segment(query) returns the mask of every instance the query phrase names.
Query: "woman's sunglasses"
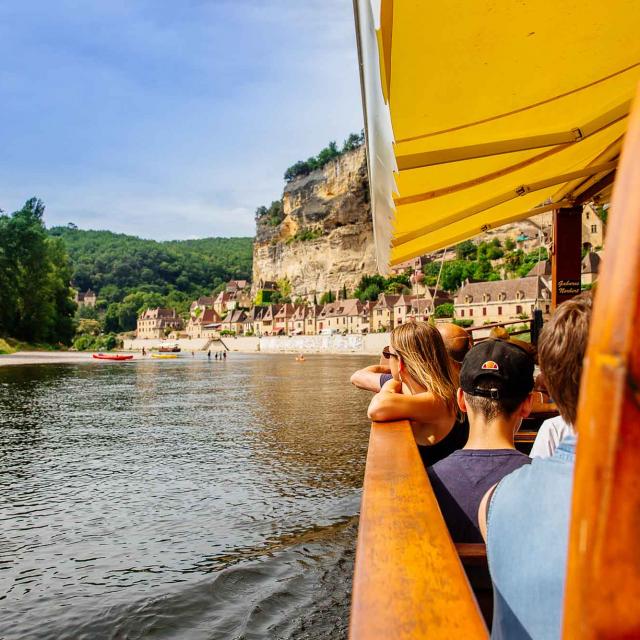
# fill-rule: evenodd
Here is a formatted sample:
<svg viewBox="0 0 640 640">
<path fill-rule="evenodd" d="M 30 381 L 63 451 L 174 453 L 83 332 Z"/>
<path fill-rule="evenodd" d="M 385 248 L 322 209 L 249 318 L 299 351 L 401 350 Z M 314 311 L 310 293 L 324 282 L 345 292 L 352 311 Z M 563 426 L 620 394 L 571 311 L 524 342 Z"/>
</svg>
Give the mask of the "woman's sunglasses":
<svg viewBox="0 0 640 640">
<path fill-rule="evenodd" d="M 390 359 L 391 357 L 398 358 L 398 354 L 390 352 L 390 347 L 386 345 L 383 349 L 382 354 L 385 359 Z"/>
</svg>

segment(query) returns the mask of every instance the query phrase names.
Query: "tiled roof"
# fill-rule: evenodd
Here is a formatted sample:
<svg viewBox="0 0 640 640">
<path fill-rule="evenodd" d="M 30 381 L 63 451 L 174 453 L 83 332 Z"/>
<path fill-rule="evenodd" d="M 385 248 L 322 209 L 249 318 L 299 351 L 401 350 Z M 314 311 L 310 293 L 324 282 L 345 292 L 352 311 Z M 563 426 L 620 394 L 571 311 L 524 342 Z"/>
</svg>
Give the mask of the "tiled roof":
<svg viewBox="0 0 640 640">
<path fill-rule="evenodd" d="M 377 308 L 384 308 L 391 309 L 395 305 L 397 301 L 400 297 L 399 295 L 381 294 L 375 306 Z"/>
<path fill-rule="evenodd" d="M 462 286 L 455 298 L 455 304 L 470 304 L 465 302 L 465 296 L 471 296 L 472 300 L 469 302 L 477 303 L 483 302 L 483 295 L 486 294 L 490 295 L 489 301 L 498 301 L 500 298 L 500 294 L 505 293 L 505 301 L 515 301 L 517 292 L 521 291 L 523 295 L 522 299 L 534 299 L 539 298 L 546 299 L 550 299 L 551 292 L 544 278 L 540 276 L 528 276 L 521 278 L 508 280 L 466 283 Z"/>
<path fill-rule="evenodd" d="M 527 276 L 536 276 L 551 275 L 552 271 L 551 266 L 551 262 L 548 260 L 542 260 L 537 263 L 527 274 Z"/>
</svg>

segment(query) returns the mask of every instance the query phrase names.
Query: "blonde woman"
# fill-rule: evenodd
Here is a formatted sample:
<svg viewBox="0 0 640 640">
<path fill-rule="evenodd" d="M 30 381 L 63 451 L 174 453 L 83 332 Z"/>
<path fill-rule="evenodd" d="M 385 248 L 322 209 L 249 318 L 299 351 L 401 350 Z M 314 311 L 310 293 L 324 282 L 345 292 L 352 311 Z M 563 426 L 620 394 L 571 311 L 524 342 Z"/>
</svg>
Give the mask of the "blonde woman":
<svg viewBox="0 0 640 640">
<path fill-rule="evenodd" d="M 456 397 L 458 385 L 458 376 L 448 356 L 442 337 L 436 328 L 425 322 L 409 322 L 395 328 L 391 333 L 389 346 L 383 350 L 383 355 L 388 361 L 393 378 L 384 384 L 379 393 L 374 396 L 368 408 L 368 415 L 371 420 L 380 422 L 406 419 L 411 422 L 415 439 L 425 465 L 431 465 L 465 445 L 468 435 L 468 423 L 458 421 Z"/>
</svg>

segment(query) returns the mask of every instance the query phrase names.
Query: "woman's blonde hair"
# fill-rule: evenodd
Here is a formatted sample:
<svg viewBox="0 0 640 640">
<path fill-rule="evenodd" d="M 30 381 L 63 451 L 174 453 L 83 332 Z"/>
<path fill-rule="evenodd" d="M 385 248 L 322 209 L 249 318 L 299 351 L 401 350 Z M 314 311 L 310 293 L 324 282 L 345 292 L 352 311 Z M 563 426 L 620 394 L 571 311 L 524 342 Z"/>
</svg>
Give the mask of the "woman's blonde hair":
<svg viewBox="0 0 640 640">
<path fill-rule="evenodd" d="M 391 345 L 402 360 L 409 375 L 419 384 L 428 391 L 441 398 L 452 411 L 457 412 L 456 395 L 458 384 L 458 375 L 452 366 L 442 338 L 438 330 L 427 322 L 407 322 L 392 330 L 390 338 Z"/>
</svg>

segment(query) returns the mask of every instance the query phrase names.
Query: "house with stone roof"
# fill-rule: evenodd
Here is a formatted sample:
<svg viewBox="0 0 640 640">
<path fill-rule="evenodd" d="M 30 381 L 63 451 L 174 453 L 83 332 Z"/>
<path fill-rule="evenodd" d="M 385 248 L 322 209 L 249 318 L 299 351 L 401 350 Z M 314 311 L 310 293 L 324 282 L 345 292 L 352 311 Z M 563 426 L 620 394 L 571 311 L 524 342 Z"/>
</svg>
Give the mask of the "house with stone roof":
<svg viewBox="0 0 640 640">
<path fill-rule="evenodd" d="M 304 335 L 316 335 L 318 332 L 318 319 L 322 311 L 322 305 L 310 304 L 305 308 L 304 331 Z"/>
<path fill-rule="evenodd" d="M 95 307 L 97 299 L 97 296 L 95 292 L 89 288 L 86 292 L 83 293 L 78 291 L 75 295 L 75 300 L 79 308 L 84 306 L 91 307 Z"/>
<path fill-rule="evenodd" d="M 215 297 L 211 296 L 202 296 L 193 301 L 190 306 L 190 314 L 195 314 L 200 313 L 206 309 L 212 308 L 214 307 Z"/>
<path fill-rule="evenodd" d="M 552 272 L 552 266 L 550 260 L 543 260 L 536 263 L 532 269 L 527 273 L 527 276 L 544 276 L 550 279 Z"/>
<path fill-rule="evenodd" d="M 265 307 L 255 306 L 246 312 L 243 322 L 243 335 L 259 335 L 258 323 L 266 311 Z"/>
<path fill-rule="evenodd" d="M 254 323 L 254 333 L 257 335 L 263 335 L 268 336 L 275 335 L 274 320 L 275 316 L 282 305 L 267 305 L 269 306 L 263 307 L 265 310 L 261 317 L 256 319 Z"/>
<path fill-rule="evenodd" d="M 226 317 L 220 322 L 220 331 L 229 331 L 237 335 L 243 335 L 244 325 L 244 321 L 246 317 L 246 313 L 242 310 L 236 309 L 232 311 L 229 311 Z"/>
<path fill-rule="evenodd" d="M 351 298 L 337 301 L 325 304 L 318 317 L 317 328 L 317 334 L 327 330 L 343 334 L 348 333 L 362 333 L 363 327 L 363 305 L 358 298 Z M 368 321 L 364 326 L 365 330 L 368 331 Z"/>
<path fill-rule="evenodd" d="M 372 315 L 370 332 L 389 331 L 394 327 L 394 308 L 396 303 L 400 297 L 399 295 L 381 294 L 373 309 Z"/>
<path fill-rule="evenodd" d="M 551 297 L 550 281 L 542 276 L 527 276 L 518 279 L 483 282 L 475 282 L 465 281 L 456 295 L 454 301 L 454 318 L 462 320 L 472 320 L 473 325 L 478 325 L 516 320 L 522 317 L 531 317 L 534 309 L 540 308 L 545 316 L 550 313 Z"/>
<path fill-rule="evenodd" d="M 191 314 L 185 329 L 186 333 L 190 339 L 194 339 L 210 337 L 214 330 L 213 325 L 218 325 L 222 322 L 219 314 L 211 307 L 197 307 L 197 310 Z"/>
<path fill-rule="evenodd" d="M 278 310 L 274 316 L 274 330 L 273 335 L 288 335 L 290 328 L 289 324 L 295 312 L 295 306 L 290 303 L 280 304 Z"/>
<path fill-rule="evenodd" d="M 143 339 L 156 339 L 163 338 L 169 333 L 174 330 L 181 330 L 183 327 L 183 321 L 177 313 L 175 309 L 162 308 L 146 309 L 139 317 L 137 321 L 137 337 Z"/>
<path fill-rule="evenodd" d="M 599 253 L 592 251 L 586 253 L 581 262 L 581 285 L 591 285 L 596 281 L 600 267 L 601 259 Z"/>
<path fill-rule="evenodd" d="M 233 294 L 225 291 L 221 291 L 216 297 L 213 304 L 213 307 L 219 315 L 224 316 L 231 308 L 235 307 L 235 298 Z"/>
</svg>

